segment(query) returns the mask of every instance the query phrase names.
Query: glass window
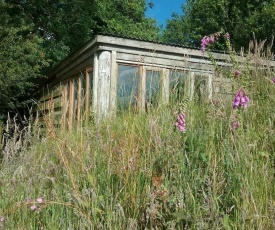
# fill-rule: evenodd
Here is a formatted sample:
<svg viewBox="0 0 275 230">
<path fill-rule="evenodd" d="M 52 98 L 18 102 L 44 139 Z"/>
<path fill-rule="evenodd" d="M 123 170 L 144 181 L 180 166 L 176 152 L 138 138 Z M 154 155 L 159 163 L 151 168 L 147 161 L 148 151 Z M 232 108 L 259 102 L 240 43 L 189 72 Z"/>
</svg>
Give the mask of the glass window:
<svg viewBox="0 0 275 230">
<path fill-rule="evenodd" d="M 171 70 L 170 72 L 169 81 L 170 99 L 173 100 L 173 99 L 182 100 L 187 93 L 186 91 L 187 89 L 187 83 L 188 75 L 189 73 L 185 71 L 181 71 Z"/>
<path fill-rule="evenodd" d="M 208 92 L 207 78 L 206 76 L 199 73 L 195 73 L 194 78 L 194 100 L 198 102 L 201 102 L 206 101 L 204 100 L 208 98 L 207 92 Z"/>
<path fill-rule="evenodd" d="M 139 90 L 139 68 L 136 66 L 134 66 L 118 65 L 118 72 L 117 93 L 117 107 L 119 110 L 128 108 L 131 105 L 135 105 L 137 102 Z"/>
<path fill-rule="evenodd" d="M 160 91 L 161 75 L 161 71 L 147 70 L 146 73 L 146 103 L 148 103 L 153 104 L 158 102 L 159 98 Z"/>
</svg>

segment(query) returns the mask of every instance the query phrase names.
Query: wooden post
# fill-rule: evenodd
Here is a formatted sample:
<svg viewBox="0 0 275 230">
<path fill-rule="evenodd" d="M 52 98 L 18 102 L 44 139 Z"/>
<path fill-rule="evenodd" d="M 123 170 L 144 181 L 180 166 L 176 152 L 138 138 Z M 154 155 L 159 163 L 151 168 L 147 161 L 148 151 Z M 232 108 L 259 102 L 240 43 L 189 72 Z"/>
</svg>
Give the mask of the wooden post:
<svg viewBox="0 0 275 230">
<path fill-rule="evenodd" d="M 64 85 L 62 99 L 62 119 L 61 117 L 62 123 L 62 130 L 65 131 L 66 127 L 67 118 L 68 102 L 68 82 L 65 82 Z"/>
<path fill-rule="evenodd" d="M 212 74 L 208 74 L 208 91 L 207 89 L 208 93 L 208 99 L 211 99 L 212 97 L 213 91 L 212 93 L 213 90 L 212 89 L 213 75 Z"/>
<path fill-rule="evenodd" d="M 161 98 L 163 103 L 168 103 L 169 101 L 169 71 L 170 73 L 169 69 L 167 69 L 163 68 L 162 74 L 161 89 Z"/>
<path fill-rule="evenodd" d="M 73 128 L 74 120 L 73 122 L 74 116 L 74 108 L 75 102 L 74 104 L 75 95 L 74 82 L 74 78 L 71 78 L 70 81 L 69 85 L 70 89 L 69 98 L 69 124 L 68 122 L 69 131 L 72 132 Z"/>
<path fill-rule="evenodd" d="M 190 99 L 193 99 L 194 93 L 194 89 L 195 85 L 194 87 L 195 79 L 195 73 L 193 72 L 191 72 L 189 76 L 188 84 L 189 90 L 189 95 Z"/>
<path fill-rule="evenodd" d="M 140 84 L 139 88 L 140 86 L 139 93 L 140 108 L 143 112 L 145 110 L 146 98 L 146 68 L 143 66 L 141 66 L 140 69 Z"/>
<path fill-rule="evenodd" d="M 3 130 L 3 125 L 1 121 L 0 124 L 0 149 L 4 148 L 3 147 L 3 135 L 4 131 L 3 133 L 4 128 Z"/>
<path fill-rule="evenodd" d="M 111 56 L 111 70 L 110 87 L 110 113 L 111 115 L 115 115 L 116 111 L 116 107 L 117 89 L 118 73 L 118 69 L 116 61 L 116 51 L 112 51 Z"/>
<path fill-rule="evenodd" d="M 90 72 L 93 70 L 91 69 L 87 69 L 85 75 L 85 84 L 86 82 L 85 89 L 85 122 L 87 126 L 89 122 L 90 106 L 90 86 L 91 88 L 90 83 L 91 79 L 90 78 Z"/>
<path fill-rule="evenodd" d="M 81 117 L 82 117 L 81 113 L 82 103 L 82 80 L 80 75 L 77 77 L 78 81 L 77 88 L 78 86 L 77 101 L 77 128 L 80 128 L 82 119 Z"/>
<path fill-rule="evenodd" d="M 108 51 L 104 51 L 99 54 L 98 65 L 98 89 L 97 87 L 98 96 L 97 101 L 98 99 L 98 114 L 99 118 L 103 118 L 107 116 L 109 112 L 110 88 L 111 67 L 111 53 Z"/>
<path fill-rule="evenodd" d="M 95 115 L 96 120 L 98 116 L 98 108 L 99 104 L 98 97 L 98 90 L 99 86 L 98 81 L 98 68 L 99 62 L 98 53 L 96 53 L 94 54 L 94 58 L 93 75 L 93 99 L 92 97 L 93 103 L 93 111 Z"/>
</svg>

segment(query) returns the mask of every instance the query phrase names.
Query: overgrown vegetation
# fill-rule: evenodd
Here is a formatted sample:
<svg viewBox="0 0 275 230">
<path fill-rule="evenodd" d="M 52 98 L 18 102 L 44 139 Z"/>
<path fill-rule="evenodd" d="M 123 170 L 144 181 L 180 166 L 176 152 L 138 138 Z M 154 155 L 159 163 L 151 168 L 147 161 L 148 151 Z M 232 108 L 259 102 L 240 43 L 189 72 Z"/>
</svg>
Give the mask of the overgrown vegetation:
<svg viewBox="0 0 275 230">
<path fill-rule="evenodd" d="M 275 187 L 274 179 L 275 135 L 275 81 L 271 70 L 258 68 L 254 61 L 249 77 L 243 78 L 250 83 L 245 85 L 250 100 L 246 107 L 234 100 L 234 107 L 238 109 L 238 126 L 235 119 L 236 111 L 231 107 L 233 98 L 215 98 L 207 102 L 187 101 L 184 106 L 185 120 L 184 126 L 185 132 L 181 132 L 173 123 L 178 119 L 173 113 L 180 110 L 177 99 L 166 105 L 161 105 L 144 113 L 134 113 L 127 111 L 118 115 L 115 119 L 107 120 L 96 126 L 92 125 L 71 134 L 64 132 L 52 133 L 40 140 L 34 126 L 26 126 L 22 133 L 14 126 L 15 136 L 6 143 L 0 168 L 0 224 L 3 229 L 218 229 L 275 229 Z M 233 69 L 236 78 L 242 75 L 241 69 L 237 72 Z M 237 81 L 237 86 L 244 81 Z M 17 124 L 11 121 L 11 125 Z"/>
</svg>

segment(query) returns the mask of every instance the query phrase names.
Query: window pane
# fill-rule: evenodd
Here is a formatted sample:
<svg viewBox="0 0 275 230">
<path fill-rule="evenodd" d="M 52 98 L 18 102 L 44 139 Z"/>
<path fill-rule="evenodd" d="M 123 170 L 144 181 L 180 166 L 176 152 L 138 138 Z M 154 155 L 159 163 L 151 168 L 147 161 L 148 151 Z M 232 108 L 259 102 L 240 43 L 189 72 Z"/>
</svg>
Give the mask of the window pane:
<svg viewBox="0 0 275 230">
<path fill-rule="evenodd" d="M 169 81 L 170 99 L 173 100 L 173 99 L 182 100 L 184 97 L 186 93 L 185 91 L 187 87 L 185 86 L 187 86 L 188 72 L 171 70 L 173 71 L 170 71 Z"/>
<path fill-rule="evenodd" d="M 161 73 L 161 71 L 157 71 L 147 70 L 146 73 L 146 102 L 153 103 L 158 102 L 158 98 L 160 91 Z"/>
<path fill-rule="evenodd" d="M 207 93 L 208 90 L 207 85 L 207 80 L 206 76 L 199 73 L 195 73 L 194 78 L 194 100 L 198 102 L 202 102 L 206 100 L 208 98 Z"/>
<path fill-rule="evenodd" d="M 125 109 L 129 107 L 131 105 L 135 105 L 137 102 L 138 97 L 139 79 L 139 70 L 137 66 L 130 66 L 118 65 L 118 74 L 117 95 L 117 103 L 118 109 Z"/>
</svg>

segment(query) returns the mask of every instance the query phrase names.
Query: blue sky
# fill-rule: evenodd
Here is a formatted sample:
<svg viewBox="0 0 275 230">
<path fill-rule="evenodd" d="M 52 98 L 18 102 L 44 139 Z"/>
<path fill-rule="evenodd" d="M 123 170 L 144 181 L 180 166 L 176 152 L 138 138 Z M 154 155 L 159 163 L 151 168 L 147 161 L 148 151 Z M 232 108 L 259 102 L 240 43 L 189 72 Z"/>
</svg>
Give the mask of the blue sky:
<svg viewBox="0 0 275 230">
<path fill-rule="evenodd" d="M 169 19 L 170 19 L 173 12 L 177 13 L 182 14 L 182 12 L 181 7 L 184 2 L 185 4 L 185 0 L 146 0 L 148 4 L 148 2 L 153 2 L 154 6 L 152 10 L 148 7 L 147 11 L 145 13 L 147 17 L 151 17 L 157 20 L 158 21 L 158 25 L 163 25 L 165 28 L 166 20 Z"/>
</svg>

